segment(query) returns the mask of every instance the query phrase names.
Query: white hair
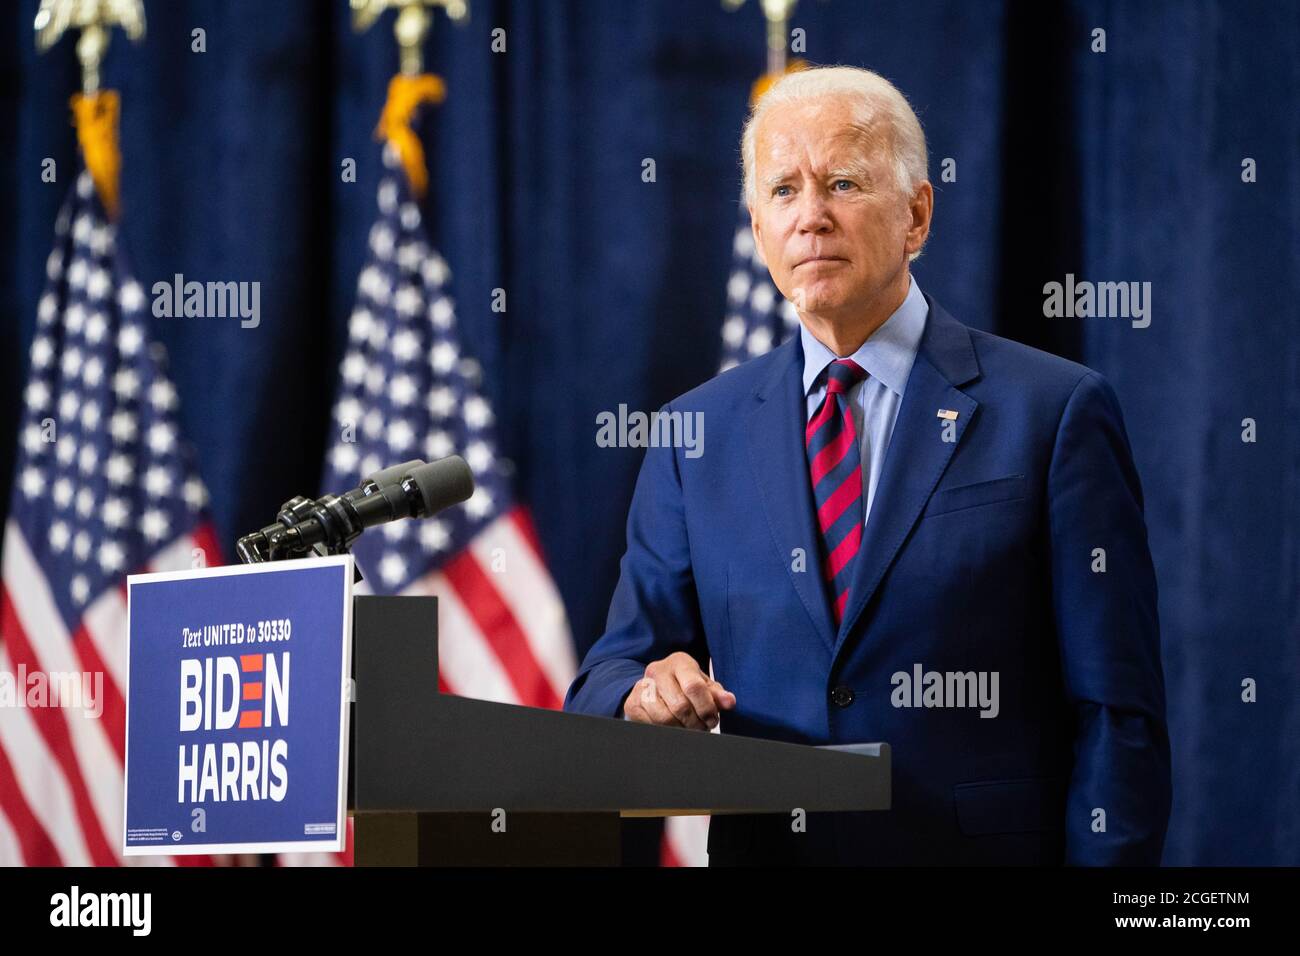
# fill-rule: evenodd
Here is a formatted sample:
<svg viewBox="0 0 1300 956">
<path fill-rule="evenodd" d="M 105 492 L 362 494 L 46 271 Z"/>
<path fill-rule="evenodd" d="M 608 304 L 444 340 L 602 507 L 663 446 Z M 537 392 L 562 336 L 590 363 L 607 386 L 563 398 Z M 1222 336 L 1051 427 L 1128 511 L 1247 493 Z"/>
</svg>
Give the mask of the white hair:
<svg viewBox="0 0 1300 956">
<path fill-rule="evenodd" d="M 890 143 L 896 186 L 910 199 L 921 182 L 928 180 L 928 158 L 924 134 L 920 123 L 904 95 L 885 78 L 869 70 L 844 66 L 810 68 L 789 73 L 777 80 L 753 107 L 744 127 L 741 144 L 744 179 L 744 199 L 751 207 L 756 201 L 754 178 L 756 133 L 760 120 L 771 109 L 782 104 L 837 95 L 851 96 L 856 120 L 865 126 L 878 116 L 884 118 L 890 130 Z"/>
</svg>

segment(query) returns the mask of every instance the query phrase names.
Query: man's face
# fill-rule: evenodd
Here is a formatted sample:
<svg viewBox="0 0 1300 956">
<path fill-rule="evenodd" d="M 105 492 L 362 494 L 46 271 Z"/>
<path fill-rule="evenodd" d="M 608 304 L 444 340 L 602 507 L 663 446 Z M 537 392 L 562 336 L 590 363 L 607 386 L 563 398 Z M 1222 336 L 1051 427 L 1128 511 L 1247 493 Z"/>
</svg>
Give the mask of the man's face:
<svg viewBox="0 0 1300 956">
<path fill-rule="evenodd" d="M 881 117 L 859 126 L 847 96 L 829 96 L 822 99 L 784 104 L 765 114 L 755 134 L 754 204 L 750 209 L 754 238 L 778 289 L 802 313 L 811 313 L 833 322 L 844 317 L 869 313 L 883 295 L 897 288 L 910 252 L 920 248 L 929 225 L 929 186 L 923 186 L 923 224 L 916 223 L 910 200 L 896 184 L 891 156 L 889 124 Z"/>
</svg>

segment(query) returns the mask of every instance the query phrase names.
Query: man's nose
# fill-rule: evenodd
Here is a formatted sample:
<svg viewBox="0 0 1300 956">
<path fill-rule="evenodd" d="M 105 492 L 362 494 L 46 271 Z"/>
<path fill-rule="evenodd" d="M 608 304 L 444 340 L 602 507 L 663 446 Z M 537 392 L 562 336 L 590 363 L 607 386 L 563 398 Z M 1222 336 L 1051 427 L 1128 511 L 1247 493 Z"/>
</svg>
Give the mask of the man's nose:
<svg viewBox="0 0 1300 956">
<path fill-rule="evenodd" d="M 824 233 L 833 228 L 833 221 L 829 213 L 829 208 L 826 197 L 818 190 L 810 189 L 803 192 L 799 201 L 798 227 L 801 232 L 812 233 Z"/>
</svg>

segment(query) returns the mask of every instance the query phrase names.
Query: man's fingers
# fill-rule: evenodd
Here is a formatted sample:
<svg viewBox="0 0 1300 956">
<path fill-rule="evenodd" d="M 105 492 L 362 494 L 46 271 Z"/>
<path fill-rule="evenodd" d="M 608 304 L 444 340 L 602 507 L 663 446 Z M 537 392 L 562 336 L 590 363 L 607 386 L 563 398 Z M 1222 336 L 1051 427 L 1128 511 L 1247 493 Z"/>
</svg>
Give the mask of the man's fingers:
<svg viewBox="0 0 1300 956">
<path fill-rule="evenodd" d="M 682 688 L 676 672 L 670 672 L 662 677 L 657 683 L 660 694 L 668 708 L 682 726 L 691 729 L 708 729 L 704 719 L 696 711 L 695 705 Z M 690 675 L 682 675 L 688 679 Z"/>
<path fill-rule="evenodd" d="M 708 687 L 712 697 L 716 700 L 718 707 L 724 709 L 733 709 L 736 704 L 736 698 L 733 693 L 725 689 L 725 687 L 715 680 L 710 679 Z"/>
<path fill-rule="evenodd" d="M 683 726 L 680 722 L 668 708 L 665 704 L 657 690 L 655 680 L 646 677 L 635 692 L 638 696 L 639 703 L 651 721 L 656 724 L 671 726 Z"/>
<path fill-rule="evenodd" d="M 718 718 L 718 709 L 713 695 L 710 690 L 709 678 L 696 668 L 691 670 L 683 669 L 686 673 L 678 672 L 678 684 L 691 706 L 702 729 L 711 729 L 716 725 Z"/>
<path fill-rule="evenodd" d="M 683 727 L 688 729 L 709 730 L 715 729 L 720 718 L 720 709 L 732 710 L 736 704 L 736 696 L 701 670 L 693 658 L 683 653 L 656 662 L 647 668 L 646 675 L 635 684 L 624 703 L 624 713 L 629 719 L 662 725 Z"/>
</svg>

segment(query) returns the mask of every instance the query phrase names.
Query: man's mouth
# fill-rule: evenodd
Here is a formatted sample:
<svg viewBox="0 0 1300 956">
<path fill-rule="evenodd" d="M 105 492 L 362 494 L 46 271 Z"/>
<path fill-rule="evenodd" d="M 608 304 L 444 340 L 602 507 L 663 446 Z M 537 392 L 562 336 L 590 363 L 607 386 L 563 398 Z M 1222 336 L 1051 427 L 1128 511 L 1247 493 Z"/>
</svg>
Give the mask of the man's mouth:
<svg viewBox="0 0 1300 956">
<path fill-rule="evenodd" d="M 804 259 L 797 263 L 796 268 L 804 265 L 816 263 L 839 262 L 843 262 L 848 261 L 841 257 L 835 256 L 815 256 Z"/>
</svg>

